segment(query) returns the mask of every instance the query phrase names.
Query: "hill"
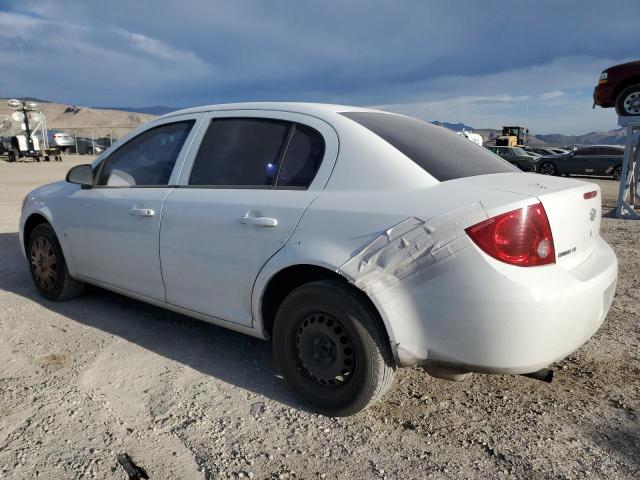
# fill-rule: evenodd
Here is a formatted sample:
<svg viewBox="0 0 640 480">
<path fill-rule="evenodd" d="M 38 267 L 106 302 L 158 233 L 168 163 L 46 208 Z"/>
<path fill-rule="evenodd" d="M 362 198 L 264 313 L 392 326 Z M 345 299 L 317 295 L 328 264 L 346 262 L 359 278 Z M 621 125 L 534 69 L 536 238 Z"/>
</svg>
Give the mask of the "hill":
<svg viewBox="0 0 640 480">
<path fill-rule="evenodd" d="M 48 102 L 40 100 L 39 104 L 40 110 L 44 113 L 48 129 L 62 129 L 70 131 L 77 128 L 79 133 L 85 136 L 90 136 L 90 127 L 94 127 L 94 136 L 108 136 L 110 128 L 113 135 L 117 137 L 145 122 L 153 119 L 156 115 L 118 110 L 102 109 Z M 13 111 L 7 104 L 7 99 L 0 99 L 0 117 L 10 115 Z"/>
<path fill-rule="evenodd" d="M 159 106 L 143 107 L 94 107 L 92 108 L 100 109 L 113 110 L 129 112 L 148 114 L 160 116 L 174 111 L 179 110 L 179 108 L 157 105 Z"/>
</svg>

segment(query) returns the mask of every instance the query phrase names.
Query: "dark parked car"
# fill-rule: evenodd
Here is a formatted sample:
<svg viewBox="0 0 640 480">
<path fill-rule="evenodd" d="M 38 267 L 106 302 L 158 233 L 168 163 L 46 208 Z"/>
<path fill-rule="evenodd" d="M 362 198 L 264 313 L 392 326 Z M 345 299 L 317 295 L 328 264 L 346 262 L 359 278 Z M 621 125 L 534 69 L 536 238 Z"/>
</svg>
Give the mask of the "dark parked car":
<svg viewBox="0 0 640 480">
<path fill-rule="evenodd" d="M 602 107 L 615 107 L 616 111 L 619 116 L 640 116 L 640 60 L 628 63 L 612 66 L 602 72 L 597 85 L 594 91 L 594 106 L 598 105 Z"/>
<path fill-rule="evenodd" d="M 76 153 L 82 155 L 99 155 L 107 149 L 109 145 L 108 139 L 97 139 L 92 142 L 92 140 L 88 138 L 78 137 L 76 141 L 77 143 L 77 153 L 76 150 L 76 146 L 74 145 L 69 148 L 69 153 Z"/>
<path fill-rule="evenodd" d="M 496 146 L 487 146 L 488 149 L 519 168 L 524 171 L 536 171 L 536 162 L 540 156 L 534 153 L 528 153 L 520 147 Z"/>
<path fill-rule="evenodd" d="M 544 156 L 537 159 L 537 172 L 549 175 L 585 175 L 610 176 L 617 180 L 620 180 L 624 152 L 624 148 L 613 146 L 585 146 L 564 154 Z"/>
</svg>

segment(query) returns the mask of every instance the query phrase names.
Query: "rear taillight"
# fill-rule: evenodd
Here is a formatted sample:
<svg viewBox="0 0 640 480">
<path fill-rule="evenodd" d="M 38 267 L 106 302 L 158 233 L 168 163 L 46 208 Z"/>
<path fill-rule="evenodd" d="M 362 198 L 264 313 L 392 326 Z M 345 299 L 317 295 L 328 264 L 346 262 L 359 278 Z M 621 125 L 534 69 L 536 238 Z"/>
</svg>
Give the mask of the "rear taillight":
<svg viewBox="0 0 640 480">
<path fill-rule="evenodd" d="M 492 257 L 509 264 L 520 266 L 537 266 L 555 263 L 555 253 L 552 233 L 545 210 L 541 202 L 488 219 L 465 229 L 470 238 L 486 253 Z"/>
</svg>

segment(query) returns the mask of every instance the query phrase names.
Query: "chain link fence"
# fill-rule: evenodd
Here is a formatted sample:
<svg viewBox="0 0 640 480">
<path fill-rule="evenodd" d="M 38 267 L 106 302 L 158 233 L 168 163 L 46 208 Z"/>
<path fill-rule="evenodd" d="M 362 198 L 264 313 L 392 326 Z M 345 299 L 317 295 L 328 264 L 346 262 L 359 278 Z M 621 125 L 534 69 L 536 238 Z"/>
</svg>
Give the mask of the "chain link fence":
<svg viewBox="0 0 640 480">
<path fill-rule="evenodd" d="M 101 126 L 72 126 L 63 127 L 49 126 L 48 131 L 48 146 L 61 148 L 62 154 L 98 155 L 115 143 L 123 136 L 139 125 L 118 125 L 109 127 Z"/>
</svg>

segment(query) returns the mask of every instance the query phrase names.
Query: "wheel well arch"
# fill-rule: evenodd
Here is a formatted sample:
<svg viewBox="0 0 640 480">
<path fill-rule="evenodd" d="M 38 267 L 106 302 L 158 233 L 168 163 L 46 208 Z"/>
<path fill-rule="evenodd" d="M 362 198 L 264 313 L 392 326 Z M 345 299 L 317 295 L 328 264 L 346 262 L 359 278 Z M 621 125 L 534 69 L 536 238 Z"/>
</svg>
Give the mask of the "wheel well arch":
<svg viewBox="0 0 640 480">
<path fill-rule="evenodd" d="M 25 222 L 23 230 L 23 242 L 25 246 L 34 228 L 38 225 L 46 223 L 48 224 L 49 220 L 43 215 L 39 213 L 34 213 L 29 216 Z"/>
<path fill-rule="evenodd" d="M 260 312 L 263 330 L 271 338 L 276 314 L 279 307 L 289 293 L 299 286 L 316 281 L 332 279 L 343 282 L 346 287 L 351 289 L 355 292 L 377 313 L 380 323 L 383 328 L 391 349 L 395 354 L 395 349 L 390 339 L 390 332 L 378 309 L 370 297 L 357 287 L 348 282 L 346 278 L 333 270 L 312 264 L 295 264 L 282 269 L 271 277 L 264 288 L 260 304 Z"/>
<path fill-rule="evenodd" d="M 617 86 L 615 92 L 614 90 L 612 102 L 614 103 L 617 101 L 618 97 L 623 90 L 631 86 L 636 84 L 640 85 L 640 76 L 634 76 L 626 79 Z"/>
</svg>

